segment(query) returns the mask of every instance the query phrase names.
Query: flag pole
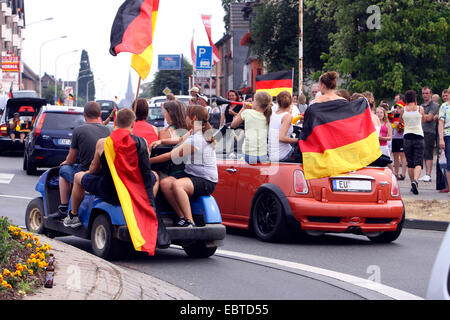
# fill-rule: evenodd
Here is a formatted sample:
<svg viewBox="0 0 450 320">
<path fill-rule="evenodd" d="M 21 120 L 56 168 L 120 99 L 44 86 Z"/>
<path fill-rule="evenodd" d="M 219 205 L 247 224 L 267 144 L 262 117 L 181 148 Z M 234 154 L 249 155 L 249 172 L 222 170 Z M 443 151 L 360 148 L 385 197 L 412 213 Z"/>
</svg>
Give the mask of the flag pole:
<svg viewBox="0 0 450 320">
<path fill-rule="evenodd" d="M 137 87 L 136 98 L 134 102 L 133 109 L 134 112 L 136 112 L 138 97 L 139 97 L 139 93 L 141 81 L 141 77 L 139 75 L 138 85 Z"/>
<path fill-rule="evenodd" d="M 298 93 L 299 95 L 303 93 L 303 0 L 299 0 L 299 91 Z"/>
</svg>

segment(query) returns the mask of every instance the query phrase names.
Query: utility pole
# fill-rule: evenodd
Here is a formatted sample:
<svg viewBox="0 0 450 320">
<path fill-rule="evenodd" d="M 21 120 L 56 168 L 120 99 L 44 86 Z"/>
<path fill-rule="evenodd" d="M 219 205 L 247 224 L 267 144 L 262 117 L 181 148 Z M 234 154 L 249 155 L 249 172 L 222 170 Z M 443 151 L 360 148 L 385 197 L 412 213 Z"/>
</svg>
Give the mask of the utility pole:
<svg viewBox="0 0 450 320">
<path fill-rule="evenodd" d="M 299 0 L 299 95 L 303 93 L 303 0 Z"/>
</svg>

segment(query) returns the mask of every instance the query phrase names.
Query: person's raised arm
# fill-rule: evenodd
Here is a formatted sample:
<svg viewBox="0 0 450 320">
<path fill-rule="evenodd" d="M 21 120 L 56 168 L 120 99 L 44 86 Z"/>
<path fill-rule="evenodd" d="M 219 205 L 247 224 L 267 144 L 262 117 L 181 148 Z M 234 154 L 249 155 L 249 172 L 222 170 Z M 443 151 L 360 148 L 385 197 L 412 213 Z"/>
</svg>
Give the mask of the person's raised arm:
<svg viewBox="0 0 450 320">
<path fill-rule="evenodd" d="M 236 128 L 244 121 L 242 117 L 242 113 L 247 109 L 251 108 L 251 105 L 248 103 L 244 102 L 244 103 L 242 107 L 239 112 L 234 117 L 231 123 L 231 127 L 234 128 Z"/>
</svg>

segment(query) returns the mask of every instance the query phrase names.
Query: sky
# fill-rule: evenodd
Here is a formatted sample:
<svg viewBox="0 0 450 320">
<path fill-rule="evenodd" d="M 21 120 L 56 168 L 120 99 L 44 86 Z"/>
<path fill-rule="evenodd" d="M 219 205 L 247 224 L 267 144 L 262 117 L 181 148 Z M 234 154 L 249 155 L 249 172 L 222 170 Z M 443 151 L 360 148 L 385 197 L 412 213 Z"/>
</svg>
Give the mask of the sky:
<svg viewBox="0 0 450 320">
<path fill-rule="evenodd" d="M 130 71 L 134 90 L 136 90 L 139 77 L 131 67 L 131 53 L 121 53 L 114 58 L 109 52 L 111 27 L 118 9 L 125 0 L 25 0 L 25 11 L 26 27 L 23 32 L 24 39 L 23 43 L 22 60 L 37 74 L 46 72 L 52 75 L 56 74 L 58 79 L 75 81 L 77 77 L 82 49 L 87 50 L 96 85 L 96 99 L 113 99 L 116 95 L 120 100 L 125 97 Z M 223 19 L 225 13 L 221 4 L 221 0 L 160 0 L 157 22 L 153 42 L 154 53 L 151 73 L 144 82 L 150 82 L 158 68 L 157 63 L 158 54 L 182 54 L 191 62 L 191 53 L 190 48 L 193 31 L 195 35 L 194 46 L 200 46 L 210 45 L 201 18 L 202 14 L 212 15 L 212 40 L 216 43 L 224 34 L 225 30 Z M 66 35 L 67 38 L 52 40 Z M 54 18 L 49 21 L 41 21 L 48 18 Z"/>
</svg>

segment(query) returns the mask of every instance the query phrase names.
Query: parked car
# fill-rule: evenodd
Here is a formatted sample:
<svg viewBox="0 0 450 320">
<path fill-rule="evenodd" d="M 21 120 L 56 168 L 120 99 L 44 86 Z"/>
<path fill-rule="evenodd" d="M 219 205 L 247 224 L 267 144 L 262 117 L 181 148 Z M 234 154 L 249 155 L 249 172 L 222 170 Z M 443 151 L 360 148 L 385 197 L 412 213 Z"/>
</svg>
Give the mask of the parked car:
<svg viewBox="0 0 450 320">
<path fill-rule="evenodd" d="M 102 121 L 106 120 L 113 110 L 115 107 L 117 111 L 118 110 L 118 106 L 116 102 L 111 100 L 98 100 L 95 102 L 99 103 L 99 104 L 101 108 L 101 115 Z"/>
<path fill-rule="evenodd" d="M 32 200 L 27 207 L 25 217 L 25 223 L 28 230 L 37 233 L 45 234 L 50 237 L 71 235 L 86 239 L 90 239 L 93 253 L 102 258 L 111 259 L 118 258 L 130 248 L 131 240 L 124 215 L 120 205 L 115 206 L 103 201 L 101 198 L 86 194 L 80 206 L 79 214 L 82 226 L 78 228 L 65 227 L 62 221 L 48 218 L 49 214 L 56 212 L 60 203 L 59 190 L 59 168 L 51 168 L 40 177 L 35 189 L 42 195 Z M 188 256 L 196 258 L 206 258 L 214 254 L 218 246 L 222 245 L 226 232 L 225 227 L 221 223 L 220 212 L 213 197 L 209 196 L 191 199 L 191 207 L 194 221 L 198 227 L 190 228 L 176 227 L 176 215 L 164 202 L 163 196 L 160 192 L 156 200 L 156 210 L 159 215 L 158 221 L 164 225 L 171 243 L 182 246 Z M 159 250 L 169 247 L 165 243 L 164 246 L 158 246 Z"/>
<path fill-rule="evenodd" d="M 432 300 L 450 300 L 450 233 L 450 227 L 448 227 L 437 256 L 433 267 L 431 276 L 427 292 L 427 299 Z"/>
<path fill-rule="evenodd" d="M 47 168 L 57 166 L 65 160 L 70 148 L 73 129 L 80 125 L 85 123 L 83 114 L 84 108 L 78 107 L 54 106 L 43 106 L 36 120 L 36 125 L 25 140 L 25 149 L 23 163 L 23 168 L 28 175 L 36 175 L 38 167 L 45 167 Z"/>
<path fill-rule="evenodd" d="M 153 125 L 158 128 L 163 128 L 164 126 L 164 116 L 161 107 L 157 107 L 156 106 L 152 107 L 149 107 L 149 112 L 147 120 L 147 122 Z"/>
<path fill-rule="evenodd" d="M 32 130 L 36 122 L 36 118 L 43 105 L 46 105 L 46 100 L 38 98 L 9 98 L 3 113 L 0 118 L 0 153 L 6 151 L 12 151 L 23 150 L 24 146 L 24 143 L 20 143 L 19 137 L 16 137 L 14 144 L 10 137 L 9 121 L 14 117 L 14 113 L 19 113 L 20 120 L 22 120 L 26 125 L 26 129 L 22 130 L 27 134 Z"/>
<path fill-rule="evenodd" d="M 32 90 L 22 90 L 18 91 L 13 91 L 12 94 L 12 98 L 39 98 L 39 96 L 36 91 Z"/>
<path fill-rule="evenodd" d="M 160 107 L 162 103 L 166 101 L 166 96 L 155 96 L 148 100 L 149 107 Z M 187 95 L 176 95 L 175 97 L 182 102 L 187 106 L 188 106 L 191 96 Z"/>
<path fill-rule="evenodd" d="M 337 176 L 306 180 L 301 163 L 274 162 L 263 164 L 249 164 L 244 161 L 242 156 L 232 153 L 217 160 L 219 181 L 213 194 L 221 211 L 223 222 L 226 226 L 252 230 L 262 241 L 283 241 L 293 232 L 304 232 L 310 235 L 321 235 L 325 233 L 349 233 L 367 236 L 373 242 L 385 243 L 397 240 L 402 230 L 405 218 L 405 208 L 403 204 L 397 179 L 387 167 L 368 167 Z M 216 148 L 219 152 L 221 140 L 217 139 L 219 144 Z M 224 126 L 219 132 L 223 133 Z"/>
</svg>

